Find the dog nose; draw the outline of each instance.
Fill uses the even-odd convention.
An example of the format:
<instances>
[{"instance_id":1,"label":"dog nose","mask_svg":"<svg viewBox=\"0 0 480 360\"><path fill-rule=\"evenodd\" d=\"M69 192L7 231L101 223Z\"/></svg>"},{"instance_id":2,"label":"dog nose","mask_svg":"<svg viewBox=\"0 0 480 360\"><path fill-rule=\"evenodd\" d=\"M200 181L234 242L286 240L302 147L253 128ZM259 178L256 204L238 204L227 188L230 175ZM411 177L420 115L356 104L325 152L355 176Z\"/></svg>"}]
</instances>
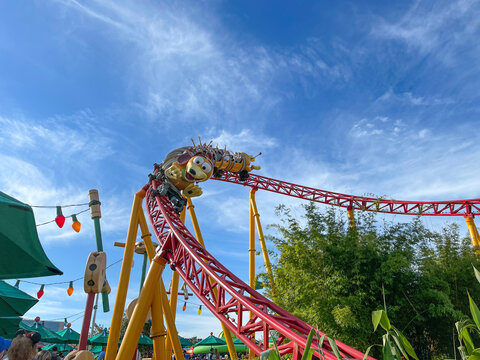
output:
<instances>
[{"instance_id":1,"label":"dog nose","mask_svg":"<svg viewBox=\"0 0 480 360\"><path fill-rule=\"evenodd\" d=\"M196 175L196 171L193 169L191 169L189 170L190 174L195 175Z\"/></svg>"}]
</instances>

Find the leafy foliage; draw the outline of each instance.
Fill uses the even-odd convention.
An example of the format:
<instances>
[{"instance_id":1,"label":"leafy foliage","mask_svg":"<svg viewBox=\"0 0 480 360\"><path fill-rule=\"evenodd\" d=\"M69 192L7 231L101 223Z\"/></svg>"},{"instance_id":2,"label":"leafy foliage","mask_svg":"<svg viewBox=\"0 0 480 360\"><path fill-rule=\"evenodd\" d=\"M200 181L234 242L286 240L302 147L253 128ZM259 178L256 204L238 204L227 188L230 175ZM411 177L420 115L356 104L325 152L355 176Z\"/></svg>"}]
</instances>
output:
<instances>
[{"instance_id":1,"label":"leafy foliage","mask_svg":"<svg viewBox=\"0 0 480 360\"><path fill-rule=\"evenodd\" d=\"M468 288L472 297L480 297L480 290L475 286L475 278L470 266L477 263L468 236L461 238L457 224L446 225L442 231L438 232L427 229L418 218L408 223L378 223L373 213L356 213L356 229L351 229L343 213L330 209L322 212L313 204L307 204L303 218L295 218L288 208L281 206L276 210L281 223L271 226L275 234L268 237L276 247L272 265L277 288L281 295L278 304L309 323L318 324L321 330L359 349L366 349L368 345L376 342L377 334L371 332L370 324L372 311L386 306L390 318L410 340L419 358L430 359L448 357L453 358L455 346L452 339L453 325L458 319L465 318L469 311L463 295ZM268 295L271 287L266 276L262 274L261 279ZM374 355L378 355L379 349L374 349Z\"/></svg>"}]
</instances>

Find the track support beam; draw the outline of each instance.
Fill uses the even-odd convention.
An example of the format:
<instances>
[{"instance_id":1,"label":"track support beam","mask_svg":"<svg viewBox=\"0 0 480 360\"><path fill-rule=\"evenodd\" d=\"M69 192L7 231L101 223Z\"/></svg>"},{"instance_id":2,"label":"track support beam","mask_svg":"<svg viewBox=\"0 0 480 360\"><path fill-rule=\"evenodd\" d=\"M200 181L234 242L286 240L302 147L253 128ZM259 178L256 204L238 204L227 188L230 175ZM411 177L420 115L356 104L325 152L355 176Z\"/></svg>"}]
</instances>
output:
<instances>
[{"instance_id":1,"label":"track support beam","mask_svg":"<svg viewBox=\"0 0 480 360\"><path fill-rule=\"evenodd\" d=\"M478 231L474 222L474 216L472 215L470 216L465 216L465 220L468 228L474 250L476 254L480 256L480 236Z\"/></svg>"},{"instance_id":2,"label":"track support beam","mask_svg":"<svg viewBox=\"0 0 480 360\"><path fill-rule=\"evenodd\" d=\"M204 245L203 237L200 230L195 211L193 203L189 197L187 200L187 208L189 212L196 237L201 246L205 249L205 243ZM230 354L230 359L237 360L237 355L231 334L229 329L221 322L221 324L226 343ZM217 288L214 288L214 294L216 297L218 293ZM212 279L208 280L212 283Z\"/></svg>"}]
</instances>

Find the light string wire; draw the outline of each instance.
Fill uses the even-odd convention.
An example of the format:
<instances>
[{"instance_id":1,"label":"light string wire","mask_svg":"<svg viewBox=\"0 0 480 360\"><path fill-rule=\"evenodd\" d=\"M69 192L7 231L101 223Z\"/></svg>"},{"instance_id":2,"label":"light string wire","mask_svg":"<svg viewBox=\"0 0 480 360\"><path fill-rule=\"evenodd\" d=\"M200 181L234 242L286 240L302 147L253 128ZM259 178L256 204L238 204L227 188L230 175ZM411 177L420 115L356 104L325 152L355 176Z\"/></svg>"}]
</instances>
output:
<instances>
[{"instance_id":1,"label":"light string wire","mask_svg":"<svg viewBox=\"0 0 480 360\"><path fill-rule=\"evenodd\" d=\"M77 213L66 216L65 217L65 218L69 218L75 216L73 215L78 215L88 211L91 210L88 208L86 209L81 211ZM56 219L52 220L43 223L37 224L36 223L37 228L39 226L45 225L56 221L54 220ZM86 205L88 205L87 203Z\"/></svg>"},{"instance_id":2,"label":"light string wire","mask_svg":"<svg viewBox=\"0 0 480 360\"><path fill-rule=\"evenodd\" d=\"M77 204L61 205L53 206L35 205L29 205L30 207L35 208L57 208L59 206L63 208L68 207L72 207L85 206L90 204L88 203L80 203L82 204Z\"/></svg>"},{"instance_id":3,"label":"light string wire","mask_svg":"<svg viewBox=\"0 0 480 360\"><path fill-rule=\"evenodd\" d=\"M71 282L75 282L84 279L84 276L72 280L59 282L47 283L41 283L24 280L21 280L17 279L17 281L35 285L42 285L47 286L64 284L68 284ZM106 269L107 269L116 264L122 261L124 259L119 259L106 267Z\"/></svg>"}]
</instances>

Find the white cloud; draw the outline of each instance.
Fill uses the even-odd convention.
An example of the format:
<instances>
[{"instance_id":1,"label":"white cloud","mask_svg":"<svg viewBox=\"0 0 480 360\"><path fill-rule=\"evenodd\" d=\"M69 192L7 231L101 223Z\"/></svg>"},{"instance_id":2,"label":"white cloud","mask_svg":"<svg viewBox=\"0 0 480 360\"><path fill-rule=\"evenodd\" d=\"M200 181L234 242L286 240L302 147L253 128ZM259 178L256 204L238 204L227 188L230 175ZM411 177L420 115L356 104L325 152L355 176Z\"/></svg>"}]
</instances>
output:
<instances>
[{"instance_id":1,"label":"white cloud","mask_svg":"<svg viewBox=\"0 0 480 360\"><path fill-rule=\"evenodd\" d=\"M217 125L233 124L248 117L254 116L261 122L262 114L269 111L280 103L283 98L292 95L278 88L278 81L291 81L302 86L306 92L316 91L318 82L332 83L336 81L345 82L350 76L350 70L340 62L329 60L329 52L324 50L320 41L311 38L299 47L287 49L271 49L262 45L245 43L240 46L229 31L227 25L219 23L218 19L211 17L215 9L208 6L208 12L196 3L187 7L171 6L161 3L152 6L135 2L63 1L66 8L75 12L79 17L67 12L70 26L84 27L86 18L107 29L101 33L111 41L116 41L134 49L126 55L131 66L128 72L128 86L137 90L142 100L135 105L153 119L161 120L166 127L175 126L182 122L194 123L200 120Z\"/></svg>"},{"instance_id":2,"label":"white cloud","mask_svg":"<svg viewBox=\"0 0 480 360\"><path fill-rule=\"evenodd\" d=\"M375 37L404 41L409 47L419 50L422 54L431 53L446 64L454 65L454 59L458 59L458 49L466 46L478 53L479 47L475 40L478 36L478 32L480 25L480 9L478 1L472 0L459 0L455 1L439 1L431 3L415 2L400 20L393 22L382 20L373 28L372 33Z\"/></svg>"}]
</instances>

